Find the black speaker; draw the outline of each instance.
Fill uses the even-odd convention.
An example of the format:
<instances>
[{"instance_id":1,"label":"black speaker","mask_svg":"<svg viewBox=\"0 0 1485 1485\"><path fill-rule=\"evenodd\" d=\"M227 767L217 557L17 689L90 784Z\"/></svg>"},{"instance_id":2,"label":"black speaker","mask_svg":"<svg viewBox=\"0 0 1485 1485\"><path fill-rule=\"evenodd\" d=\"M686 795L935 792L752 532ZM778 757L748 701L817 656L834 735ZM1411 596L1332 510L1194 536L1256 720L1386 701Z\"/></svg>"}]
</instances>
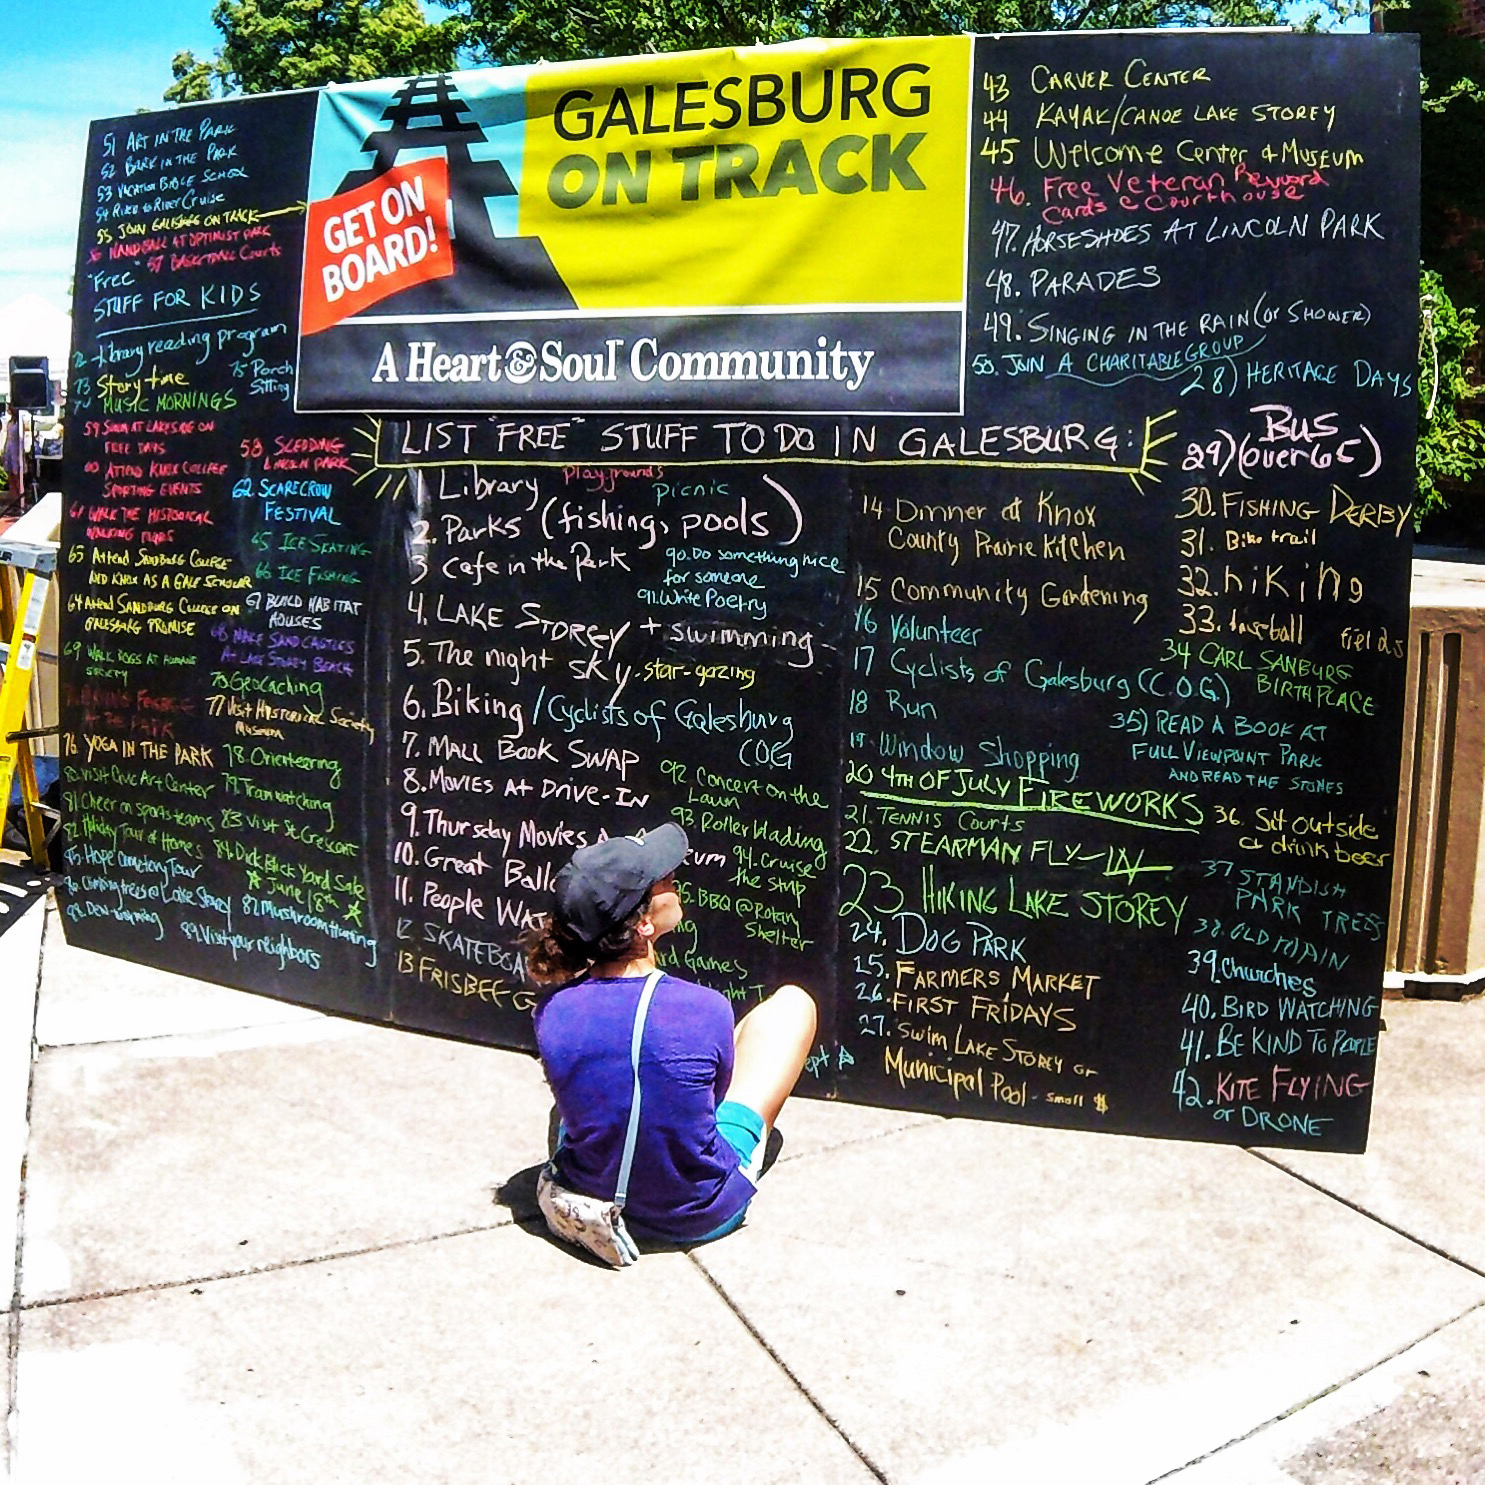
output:
<instances>
[{"instance_id":1,"label":"black speaker","mask_svg":"<svg viewBox=\"0 0 1485 1485\"><path fill-rule=\"evenodd\" d=\"M29 411L50 412L52 405L52 394L47 357L12 356L9 360L9 402L12 407Z\"/></svg>"}]
</instances>

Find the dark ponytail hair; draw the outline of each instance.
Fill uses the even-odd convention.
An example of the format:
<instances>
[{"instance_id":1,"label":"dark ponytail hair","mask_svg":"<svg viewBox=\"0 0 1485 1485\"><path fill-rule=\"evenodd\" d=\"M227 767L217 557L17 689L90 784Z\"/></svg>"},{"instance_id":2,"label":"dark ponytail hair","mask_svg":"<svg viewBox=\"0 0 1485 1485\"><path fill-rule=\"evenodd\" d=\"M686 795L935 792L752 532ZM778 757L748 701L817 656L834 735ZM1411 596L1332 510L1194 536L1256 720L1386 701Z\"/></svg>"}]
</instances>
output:
<instances>
[{"instance_id":1,"label":"dark ponytail hair","mask_svg":"<svg viewBox=\"0 0 1485 1485\"><path fill-rule=\"evenodd\" d=\"M518 942L524 957L527 977L540 989L554 990L582 975L594 964L632 957L636 947L640 919L649 907L652 893L647 892L644 899L628 918L611 929L591 945L584 944L565 923L549 913L522 934Z\"/></svg>"}]
</instances>

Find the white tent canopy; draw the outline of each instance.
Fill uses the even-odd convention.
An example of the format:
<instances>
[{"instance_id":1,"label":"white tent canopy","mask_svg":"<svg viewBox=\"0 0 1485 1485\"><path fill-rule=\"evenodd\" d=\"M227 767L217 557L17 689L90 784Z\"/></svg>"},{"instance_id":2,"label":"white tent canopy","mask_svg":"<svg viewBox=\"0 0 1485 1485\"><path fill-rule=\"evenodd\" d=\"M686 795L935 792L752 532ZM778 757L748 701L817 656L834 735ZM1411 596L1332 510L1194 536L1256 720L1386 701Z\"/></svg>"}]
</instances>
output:
<instances>
[{"instance_id":1,"label":"white tent canopy","mask_svg":"<svg viewBox=\"0 0 1485 1485\"><path fill-rule=\"evenodd\" d=\"M47 356L51 378L66 383L71 333L71 317L36 294L27 294L0 307L0 383L8 384L9 359L13 356Z\"/></svg>"}]
</instances>

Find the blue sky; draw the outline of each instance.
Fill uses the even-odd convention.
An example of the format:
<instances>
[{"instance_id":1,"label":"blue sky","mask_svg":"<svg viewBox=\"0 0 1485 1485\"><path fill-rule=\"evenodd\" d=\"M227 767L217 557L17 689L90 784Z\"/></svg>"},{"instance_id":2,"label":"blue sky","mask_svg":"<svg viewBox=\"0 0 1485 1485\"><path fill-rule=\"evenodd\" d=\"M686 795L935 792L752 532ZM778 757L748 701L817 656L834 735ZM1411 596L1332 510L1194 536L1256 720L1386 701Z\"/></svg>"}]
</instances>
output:
<instances>
[{"instance_id":1,"label":"blue sky","mask_svg":"<svg viewBox=\"0 0 1485 1485\"><path fill-rule=\"evenodd\" d=\"M70 290L89 121L165 106L161 95L171 81L170 61L177 50L192 49L200 55L213 55L218 37L210 19L214 0L62 0L53 4L26 7L25 15L10 15L0 53L0 295L0 307L32 292L62 310L70 309Z\"/></svg>"}]
</instances>

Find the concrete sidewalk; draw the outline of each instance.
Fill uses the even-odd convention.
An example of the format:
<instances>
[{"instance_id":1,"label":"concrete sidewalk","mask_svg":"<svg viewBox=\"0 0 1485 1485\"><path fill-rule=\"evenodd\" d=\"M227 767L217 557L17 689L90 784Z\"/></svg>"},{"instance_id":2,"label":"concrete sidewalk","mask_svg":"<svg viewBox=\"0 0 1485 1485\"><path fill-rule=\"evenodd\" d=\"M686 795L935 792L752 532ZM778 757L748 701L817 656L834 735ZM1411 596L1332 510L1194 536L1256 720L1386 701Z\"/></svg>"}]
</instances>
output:
<instances>
[{"instance_id":1,"label":"concrete sidewalk","mask_svg":"<svg viewBox=\"0 0 1485 1485\"><path fill-rule=\"evenodd\" d=\"M22 1485L70 1485L141 1473L157 1485L485 1482L835 1482L1249 1485L1480 1481L1485 1465L1485 1003L1387 1002L1371 1151L1364 1157L1298 1155L1065 1133L800 1101L786 1112L784 1150L742 1231L709 1248L652 1254L617 1275L547 1241L531 1198L550 1100L530 1058L350 1023L70 949L51 910L39 903L0 939L0 1212L22 1186L8 1352L9 1465Z\"/></svg>"}]
</instances>

